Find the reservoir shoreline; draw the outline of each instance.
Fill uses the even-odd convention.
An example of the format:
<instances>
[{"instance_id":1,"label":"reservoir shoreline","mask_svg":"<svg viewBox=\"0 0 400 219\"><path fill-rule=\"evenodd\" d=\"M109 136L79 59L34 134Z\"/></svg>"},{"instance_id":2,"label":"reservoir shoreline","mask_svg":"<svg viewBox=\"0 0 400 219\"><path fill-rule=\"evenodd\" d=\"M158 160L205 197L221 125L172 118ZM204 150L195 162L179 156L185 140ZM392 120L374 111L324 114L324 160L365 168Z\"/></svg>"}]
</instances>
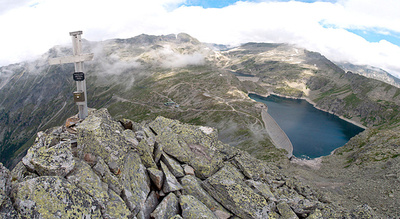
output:
<instances>
[{"instance_id":1,"label":"reservoir shoreline","mask_svg":"<svg viewBox=\"0 0 400 219\"><path fill-rule=\"evenodd\" d=\"M341 119L353 124L361 128L365 129L369 128L365 126L356 121L346 118L331 111L323 109L317 106L317 104L308 98L306 97L296 97L284 95L278 94L271 92L270 92L266 94L262 94L251 92L252 93L248 93L248 95L251 94L260 95L258 96L265 97L265 98L270 96L271 95L291 99L297 99L304 100L311 104L315 108L322 111L329 113L338 117Z\"/></svg>"}]
</instances>

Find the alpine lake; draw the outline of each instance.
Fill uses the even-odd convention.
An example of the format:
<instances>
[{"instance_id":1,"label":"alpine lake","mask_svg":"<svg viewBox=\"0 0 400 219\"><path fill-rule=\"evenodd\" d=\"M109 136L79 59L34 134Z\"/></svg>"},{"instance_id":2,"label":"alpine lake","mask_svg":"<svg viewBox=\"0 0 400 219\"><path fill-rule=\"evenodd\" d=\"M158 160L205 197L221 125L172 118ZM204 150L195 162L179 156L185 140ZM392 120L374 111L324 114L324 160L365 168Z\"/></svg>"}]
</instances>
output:
<instances>
[{"instance_id":1,"label":"alpine lake","mask_svg":"<svg viewBox=\"0 0 400 219\"><path fill-rule=\"evenodd\" d=\"M286 98L273 95L265 97L254 94L249 94L250 98L258 102L265 103L268 107L268 112L287 135L292 143L293 147L293 155L298 158L312 159L315 158L328 155L337 148L346 144L351 138L365 130L358 126L344 120L335 115L319 110L305 100Z\"/></svg>"}]
</instances>

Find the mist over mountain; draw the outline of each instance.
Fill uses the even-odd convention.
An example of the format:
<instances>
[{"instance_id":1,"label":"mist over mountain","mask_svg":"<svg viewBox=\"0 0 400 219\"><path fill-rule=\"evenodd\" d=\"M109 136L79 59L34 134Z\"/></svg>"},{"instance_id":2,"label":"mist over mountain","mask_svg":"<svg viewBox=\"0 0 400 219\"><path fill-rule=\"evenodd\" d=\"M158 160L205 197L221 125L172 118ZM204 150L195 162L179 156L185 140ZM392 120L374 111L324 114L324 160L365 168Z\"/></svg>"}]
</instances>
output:
<instances>
[{"instance_id":1,"label":"mist over mountain","mask_svg":"<svg viewBox=\"0 0 400 219\"><path fill-rule=\"evenodd\" d=\"M379 209L379 202L387 203L388 215L397 215L399 211L394 199L387 200L379 194L389 191L396 197L398 175L395 170L400 158L398 128L400 121L400 89L393 85L357 74L353 65L338 66L321 54L287 44L249 43L233 48L220 45L202 43L186 33L159 36L141 35L127 39L114 39L98 42L83 41L83 51L95 54L94 61L85 62L85 74L87 82L88 106L95 109L106 108L115 119L128 118L138 123L145 123L161 116L189 124L214 127L218 130L218 138L221 142L242 150L259 159L276 164L281 168L293 167L316 184L330 177L335 179L339 175L345 180L354 179L354 184L344 185L340 188L362 200L350 199L344 202L350 205L361 204L369 198L358 194L357 185L367 189L369 184L363 185L361 179L367 177L372 185L386 185L376 189L376 200L368 200L369 205ZM74 70L73 64L49 66L47 59L72 55L71 48L55 46L38 60L0 67L0 161L9 167L15 166L36 138L36 133L64 123L67 118L78 113L71 93L77 89L72 77ZM297 166L287 159L285 150L277 149L267 132L261 114L263 106L247 97L250 92L265 96L271 94L306 99L319 108L366 127L366 131L354 138L346 145L327 158L321 169L331 167L330 171L320 172ZM347 200L343 195L329 189L333 200ZM365 167L376 170L384 168L381 172L366 176ZM385 177L391 174L397 174L393 179Z\"/></svg>"},{"instance_id":2,"label":"mist over mountain","mask_svg":"<svg viewBox=\"0 0 400 219\"><path fill-rule=\"evenodd\" d=\"M350 71L354 73L362 75L366 77L376 79L395 86L400 88L400 79L396 77L384 70L376 67L365 65L356 65L346 62L339 62L336 64L346 71Z\"/></svg>"}]
</instances>

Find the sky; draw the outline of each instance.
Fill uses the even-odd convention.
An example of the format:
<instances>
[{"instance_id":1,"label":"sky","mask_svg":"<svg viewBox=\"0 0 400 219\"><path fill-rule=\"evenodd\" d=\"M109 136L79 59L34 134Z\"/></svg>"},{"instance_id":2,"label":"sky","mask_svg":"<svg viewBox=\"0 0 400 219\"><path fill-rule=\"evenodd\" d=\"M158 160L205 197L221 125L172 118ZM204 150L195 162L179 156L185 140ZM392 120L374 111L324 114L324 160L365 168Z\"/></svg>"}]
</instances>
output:
<instances>
[{"instance_id":1,"label":"sky","mask_svg":"<svg viewBox=\"0 0 400 219\"><path fill-rule=\"evenodd\" d=\"M82 37L93 42L115 38L130 38L141 34L162 35L185 32L203 42L235 46L248 42L289 43L313 51L319 52L333 61L347 61L355 64L377 66L400 78L400 0L250 0L246 1L224 0L98 0L0 0L0 66L37 58L55 45L71 45L70 31L83 30Z\"/></svg>"}]
</instances>

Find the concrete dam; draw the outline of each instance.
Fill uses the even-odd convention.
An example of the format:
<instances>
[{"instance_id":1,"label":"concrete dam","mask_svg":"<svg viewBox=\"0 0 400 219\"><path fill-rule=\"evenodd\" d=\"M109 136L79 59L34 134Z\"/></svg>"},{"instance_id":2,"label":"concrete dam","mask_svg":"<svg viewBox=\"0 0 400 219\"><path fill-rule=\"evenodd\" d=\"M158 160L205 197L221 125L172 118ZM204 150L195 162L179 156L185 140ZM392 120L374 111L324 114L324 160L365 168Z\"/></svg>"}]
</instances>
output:
<instances>
[{"instance_id":1,"label":"concrete dam","mask_svg":"<svg viewBox=\"0 0 400 219\"><path fill-rule=\"evenodd\" d=\"M290 140L286 134L280 127L267 111L269 109L268 108L265 104L265 108L263 108L261 113L262 117L266 130L270 137L273 143L277 148L284 149L288 152L287 157L289 158L293 156L293 146Z\"/></svg>"}]
</instances>

